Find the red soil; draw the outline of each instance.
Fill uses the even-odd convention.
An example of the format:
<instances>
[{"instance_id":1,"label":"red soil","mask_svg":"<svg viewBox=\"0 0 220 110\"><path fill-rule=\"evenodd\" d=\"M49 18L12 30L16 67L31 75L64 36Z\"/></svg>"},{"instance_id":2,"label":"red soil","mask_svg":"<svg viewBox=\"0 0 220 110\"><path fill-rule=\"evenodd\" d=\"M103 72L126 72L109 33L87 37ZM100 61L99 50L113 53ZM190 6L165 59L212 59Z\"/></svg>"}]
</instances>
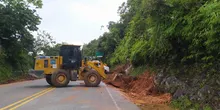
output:
<instances>
[{"instance_id":1,"label":"red soil","mask_svg":"<svg viewBox=\"0 0 220 110\"><path fill-rule=\"evenodd\" d=\"M108 84L121 89L130 100L139 105L145 105L152 104L150 105L166 104L170 102L171 100L171 95L168 93L160 93L158 92L153 80L154 80L154 75L151 75L150 73L146 71L144 74L140 75L136 78L132 78L131 76L127 76L123 74L118 73L118 71L123 71L123 66L119 66L116 70L113 71L113 74L109 74L108 77L104 82ZM118 74L114 81L113 80L116 74Z\"/></svg>"}]
</instances>

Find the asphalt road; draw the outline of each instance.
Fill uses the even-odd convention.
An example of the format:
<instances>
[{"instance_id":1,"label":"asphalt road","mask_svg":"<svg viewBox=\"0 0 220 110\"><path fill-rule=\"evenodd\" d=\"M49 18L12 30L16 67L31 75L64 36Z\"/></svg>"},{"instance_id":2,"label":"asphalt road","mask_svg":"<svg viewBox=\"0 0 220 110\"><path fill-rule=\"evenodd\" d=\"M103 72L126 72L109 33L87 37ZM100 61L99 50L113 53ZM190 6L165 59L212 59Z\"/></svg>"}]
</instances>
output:
<instances>
[{"instance_id":1,"label":"asphalt road","mask_svg":"<svg viewBox=\"0 0 220 110\"><path fill-rule=\"evenodd\" d=\"M103 83L101 83L99 87L85 87L82 81L72 82L70 82L68 87L62 88L54 88L48 85L44 79L39 80L29 81L28 81L10 84L4 85L0 85L0 110L15 110L13 109L20 110L139 110L139 108L134 104L130 102L117 90L113 88L109 87Z\"/></svg>"}]
</instances>

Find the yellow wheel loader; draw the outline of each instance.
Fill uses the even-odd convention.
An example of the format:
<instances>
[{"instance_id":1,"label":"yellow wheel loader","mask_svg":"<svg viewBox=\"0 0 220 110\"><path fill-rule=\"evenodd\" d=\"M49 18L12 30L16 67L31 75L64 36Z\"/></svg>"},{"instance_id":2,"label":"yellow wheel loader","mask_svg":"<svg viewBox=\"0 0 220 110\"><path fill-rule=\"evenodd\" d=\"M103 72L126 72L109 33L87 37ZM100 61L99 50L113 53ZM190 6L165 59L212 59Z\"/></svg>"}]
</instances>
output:
<instances>
[{"instance_id":1,"label":"yellow wheel loader","mask_svg":"<svg viewBox=\"0 0 220 110\"><path fill-rule=\"evenodd\" d=\"M95 87L99 85L102 79L105 79L106 77L104 66L106 66L105 64L99 61L92 61L82 60L81 49L80 51L80 46L74 45L62 45L60 48L59 56L37 56L35 59L35 63L34 70L28 73L31 75L36 77L45 76L47 83L53 86L58 87L63 87L67 86L70 81L83 80L84 80L86 86L93 87Z\"/></svg>"}]
</instances>

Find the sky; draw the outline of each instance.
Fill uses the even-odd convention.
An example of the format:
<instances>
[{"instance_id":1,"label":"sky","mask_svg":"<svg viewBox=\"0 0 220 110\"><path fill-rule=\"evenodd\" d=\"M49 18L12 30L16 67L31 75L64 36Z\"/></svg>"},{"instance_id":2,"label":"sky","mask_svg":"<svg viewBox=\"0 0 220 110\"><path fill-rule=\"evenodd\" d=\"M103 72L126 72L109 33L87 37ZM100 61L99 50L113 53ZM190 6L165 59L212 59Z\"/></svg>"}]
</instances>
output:
<instances>
[{"instance_id":1,"label":"sky","mask_svg":"<svg viewBox=\"0 0 220 110\"><path fill-rule=\"evenodd\" d=\"M91 40L96 39L105 32L108 31L106 27L107 26L109 21L118 21L120 17L118 16L117 12L118 8L122 3L126 1L127 0L43 0L43 5L42 9L37 10L37 12L41 18L42 18L41 23L38 27L39 27L39 30L44 30L52 35L56 42L61 43L61 42L65 42L71 44L83 45L85 43L89 43ZM101 29L102 24L106 28Z\"/></svg>"}]
</instances>

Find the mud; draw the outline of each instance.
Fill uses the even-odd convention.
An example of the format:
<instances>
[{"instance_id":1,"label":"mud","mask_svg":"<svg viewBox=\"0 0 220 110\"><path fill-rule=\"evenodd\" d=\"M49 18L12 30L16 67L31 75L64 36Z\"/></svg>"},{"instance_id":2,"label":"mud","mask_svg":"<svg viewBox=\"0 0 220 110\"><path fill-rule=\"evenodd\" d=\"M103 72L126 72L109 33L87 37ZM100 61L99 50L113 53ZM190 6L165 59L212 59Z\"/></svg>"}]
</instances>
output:
<instances>
[{"instance_id":1,"label":"mud","mask_svg":"<svg viewBox=\"0 0 220 110\"><path fill-rule=\"evenodd\" d=\"M105 83L113 86L121 90L127 98L136 104L139 105L142 110L173 110L167 105L170 103L171 99L171 94L167 93L160 93L157 89L154 83L154 75L152 75L147 71L143 73L143 74L136 77L128 76L130 75L126 75L123 73L119 73L124 71L124 66L119 66L114 70L112 74L109 74L107 79L103 81L105 82Z\"/></svg>"},{"instance_id":2,"label":"mud","mask_svg":"<svg viewBox=\"0 0 220 110\"><path fill-rule=\"evenodd\" d=\"M4 81L0 83L0 85L3 84L8 84L12 83L25 81L32 80L40 79L41 78L36 78L30 75L26 74L15 78L13 78L9 79Z\"/></svg>"}]
</instances>

